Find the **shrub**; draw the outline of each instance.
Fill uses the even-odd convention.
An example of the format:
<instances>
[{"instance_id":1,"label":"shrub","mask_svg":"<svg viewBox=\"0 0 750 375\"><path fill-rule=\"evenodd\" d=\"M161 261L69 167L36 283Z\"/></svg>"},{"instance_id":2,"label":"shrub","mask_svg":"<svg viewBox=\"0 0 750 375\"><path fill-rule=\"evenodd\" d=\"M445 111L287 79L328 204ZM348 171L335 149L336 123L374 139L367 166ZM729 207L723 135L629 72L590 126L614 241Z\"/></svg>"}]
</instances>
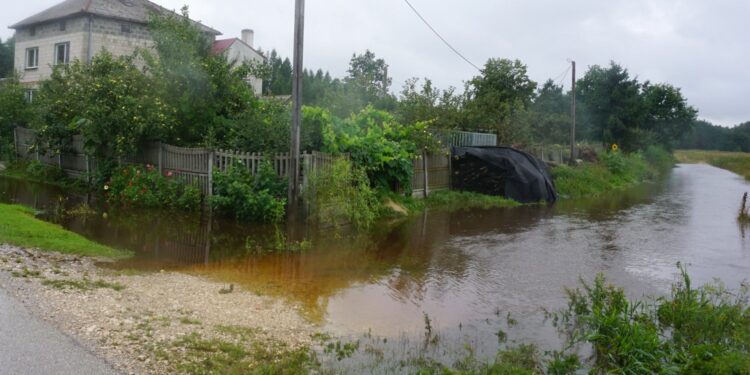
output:
<instances>
[{"instance_id":1,"label":"shrub","mask_svg":"<svg viewBox=\"0 0 750 375\"><path fill-rule=\"evenodd\" d=\"M253 176L242 163L232 164L226 172L214 172L214 186L213 195L210 199L211 205L218 213L234 217L241 221L254 221L276 223L282 221L285 214L287 187L285 179L278 177L269 161L263 161L260 166L257 176Z\"/></svg>"},{"instance_id":2,"label":"shrub","mask_svg":"<svg viewBox=\"0 0 750 375\"><path fill-rule=\"evenodd\" d=\"M187 184L181 179L172 177L170 172L166 177L161 175L153 166L147 165L146 167L138 166L129 166L118 169L103 187L105 197L108 203L125 208L172 208L188 210L195 210L201 208L201 192L197 187Z\"/></svg>"},{"instance_id":3,"label":"shrub","mask_svg":"<svg viewBox=\"0 0 750 375\"><path fill-rule=\"evenodd\" d=\"M0 83L0 160L13 160L15 155L15 151L13 147L13 127L27 123L31 115L30 107L27 103L24 96L24 89L19 83L16 76Z\"/></svg>"},{"instance_id":4,"label":"shrub","mask_svg":"<svg viewBox=\"0 0 750 375\"><path fill-rule=\"evenodd\" d=\"M308 189L306 193L308 201L312 203L311 217L324 224L336 226L350 223L359 228L369 227L378 215L379 205L375 192L370 186L368 178L363 169L355 168L347 158L338 158L331 167L317 172L311 177Z\"/></svg>"},{"instance_id":5,"label":"shrub","mask_svg":"<svg viewBox=\"0 0 750 375\"><path fill-rule=\"evenodd\" d=\"M437 142L427 130L427 123L423 122L410 125L398 124L390 114L367 107L362 111L344 120L334 119L323 131L324 151L335 154L349 153L354 166L363 169L367 174L373 187L389 190L396 187L409 188L413 171L412 161L426 148L431 148Z\"/></svg>"}]
</instances>

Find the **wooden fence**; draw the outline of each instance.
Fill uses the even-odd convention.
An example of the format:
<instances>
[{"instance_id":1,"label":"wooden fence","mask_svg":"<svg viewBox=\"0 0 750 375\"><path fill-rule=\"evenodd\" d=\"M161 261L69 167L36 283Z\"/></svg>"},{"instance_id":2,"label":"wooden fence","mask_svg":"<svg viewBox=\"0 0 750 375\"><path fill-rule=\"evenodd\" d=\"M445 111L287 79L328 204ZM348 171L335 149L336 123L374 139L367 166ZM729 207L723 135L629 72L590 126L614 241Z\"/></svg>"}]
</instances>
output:
<instances>
[{"instance_id":1,"label":"wooden fence","mask_svg":"<svg viewBox=\"0 0 750 375\"><path fill-rule=\"evenodd\" d=\"M233 164L243 164L253 175L257 174L262 161L269 160L278 176L288 177L290 173L291 157L288 152L272 155L226 150L215 150L199 148L185 148L159 143L152 143L130 156L119 160L120 165L136 164L153 165L163 174L169 173L199 187L203 193L210 196L212 193L213 171L225 171ZM74 137L70 151L59 154L43 154L32 149L35 136L34 130L17 127L15 131L15 144L18 155L23 159L36 160L44 164L61 168L70 176L85 178L96 168L97 161L85 154L83 138L79 136ZM309 176L314 172L329 168L338 157L320 152L306 153L301 154L300 181L306 186Z\"/></svg>"},{"instance_id":2,"label":"wooden fence","mask_svg":"<svg viewBox=\"0 0 750 375\"><path fill-rule=\"evenodd\" d=\"M213 171L226 171L229 166L235 164L244 165L253 175L257 174L260 164L263 160L270 160L277 175L286 177L290 175L291 157L288 152L272 155L226 150L216 150L197 148L185 148L159 143L152 143L130 156L119 160L121 165L134 164L151 164L162 173L169 173L199 187L203 193L210 196L213 188ZM45 164L59 167L69 175L84 178L96 169L97 162L84 153L84 139L80 136L74 137L70 153L54 154L41 154L31 149L35 136L34 130L17 127L15 131L16 150L20 157L39 161ZM426 197L433 191L448 190L451 186L451 163L450 150L424 155L413 161L414 171L411 185L413 196ZM498 138L493 134L450 131L434 133L448 146L495 146ZM305 188L310 174L330 167L338 157L316 151L301 154L300 180ZM545 156L545 161L551 160ZM547 155L545 151L541 153Z\"/></svg>"}]
</instances>

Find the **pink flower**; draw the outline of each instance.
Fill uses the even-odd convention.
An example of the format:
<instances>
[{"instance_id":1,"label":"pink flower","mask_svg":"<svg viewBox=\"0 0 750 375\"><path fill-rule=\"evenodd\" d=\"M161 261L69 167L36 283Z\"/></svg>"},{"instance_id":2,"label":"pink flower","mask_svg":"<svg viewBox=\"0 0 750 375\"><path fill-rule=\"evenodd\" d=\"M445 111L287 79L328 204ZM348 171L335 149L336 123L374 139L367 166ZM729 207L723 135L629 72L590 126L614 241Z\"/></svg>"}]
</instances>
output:
<instances>
[{"instance_id":1,"label":"pink flower","mask_svg":"<svg viewBox=\"0 0 750 375\"><path fill-rule=\"evenodd\" d=\"M171 177L173 176L173 172L172 171L168 171L166 174L167 177Z\"/></svg>"}]
</instances>

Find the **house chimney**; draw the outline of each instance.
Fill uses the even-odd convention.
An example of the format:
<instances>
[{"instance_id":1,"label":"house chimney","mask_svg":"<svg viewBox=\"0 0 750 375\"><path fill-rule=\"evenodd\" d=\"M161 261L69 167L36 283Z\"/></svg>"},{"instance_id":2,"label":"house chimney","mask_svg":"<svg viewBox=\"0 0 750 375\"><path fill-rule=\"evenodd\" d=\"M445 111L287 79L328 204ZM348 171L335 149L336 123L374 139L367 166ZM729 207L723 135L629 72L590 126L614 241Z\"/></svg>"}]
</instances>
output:
<instances>
[{"instance_id":1,"label":"house chimney","mask_svg":"<svg viewBox=\"0 0 750 375\"><path fill-rule=\"evenodd\" d=\"M242 41L254 48L254 31L250 29L246 29L242 30Z\"/></svg>"}]
</instances>

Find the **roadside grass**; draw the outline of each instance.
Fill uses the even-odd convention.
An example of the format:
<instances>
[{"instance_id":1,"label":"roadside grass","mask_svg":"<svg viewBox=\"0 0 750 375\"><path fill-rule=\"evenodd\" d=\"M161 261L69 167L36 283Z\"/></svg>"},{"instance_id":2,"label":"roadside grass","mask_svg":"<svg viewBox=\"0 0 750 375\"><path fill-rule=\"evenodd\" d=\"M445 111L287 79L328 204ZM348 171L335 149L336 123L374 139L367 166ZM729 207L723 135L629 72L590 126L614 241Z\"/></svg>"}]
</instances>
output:
<instances>
[{"instance_id":1,"label":"roadside grass","mask_svg":"<svg viewBox=\"0 0 750 375\"><path fill-rule=\"evenodd\" d=\"M593 163L586 163L573 167L562 165L552 170L557 190L562 199L578 199L598 196L607 192L626 188L645 181L656 179L672 167L675 161L674 157L664 150L653 146L642 152L627 154L616 152L608 152L599 156L600 161Z\"/></svg>"},{"instance_id":2,"label":"roadside grass","mask_svg":"<svg viewBox=\"0 0 750 375\"><path fill-rule=\"evenodd\" d=\"M307 348L291 349L282 343L276 341L259 339L247 340L244 334L232 339L208 338L198 333L193 333L184 336L155 351L159 359L166 360L174 366L176 370L182 373L199 375L208 374L308 374L318 369L319 365L312 351Z\"/></svg>"},{"instance_id":3,"label":"roadside grass","mask_svg":"<svg viewBox=\"0 0 750 375\"><path fill-rule=\"evenodd\" d=\"M101 280L92 281L88 279L74 280L68 280L62 279L56 280L49 279L42 281L43 285L62 290L75 290L88 291L98 289L111 289L117 291L121 291L125 289L124 285L114 282L109 282Z\"/></svg>"},{"instance_id":4,"label":"roadside grass","mask_svg":"<svg viewBox=\"0 0 750 375\"><path fill-rule=\"evenodd\" d=\"M675 152L675 156L679 162L689 164L705 163L713 166L731 171L744 177L750 180L750 153L713 151L693 150L679 150Z\"/></svg>"},{"instance_id":5,"label":"roadside grass","mask_svg":"<svg viewBox=\"0 0 750 375\"><path fill-rule=\"evenodd\" d=\"M75 233L70 232L57 225L34 218L32 209L17 205L0 204L0 243L5 243L16 246L77 255L116 258L124 258L129 257L131 253L95 243Z\"/></svg>"}]
</instances>

